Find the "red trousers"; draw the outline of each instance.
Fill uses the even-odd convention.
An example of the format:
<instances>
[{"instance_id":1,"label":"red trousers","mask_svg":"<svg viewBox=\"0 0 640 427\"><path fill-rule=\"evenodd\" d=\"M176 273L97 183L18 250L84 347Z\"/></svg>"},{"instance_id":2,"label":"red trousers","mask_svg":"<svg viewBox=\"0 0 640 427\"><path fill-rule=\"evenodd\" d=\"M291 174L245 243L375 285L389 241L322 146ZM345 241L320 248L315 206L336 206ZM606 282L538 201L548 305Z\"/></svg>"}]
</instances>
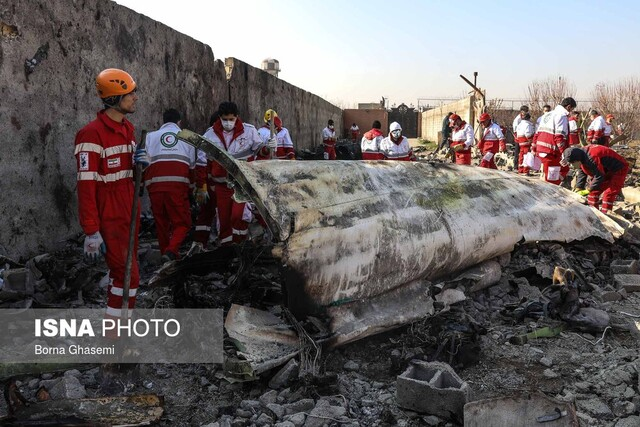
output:
<instances>
[{"instance_id":1,"label":"red trousers","mask_svg":"<svg viewBox=\"0 0 640 427\"><path fill-rule=\"evenodd\" d=\"M487 150L482 153L483 157L481 161L479 166L485 168L497 169L497 166L495 162L495 157L496 151L492 150ZM491 153L491 154L489 157L489 153ZM487 160L488 159L486 158L491 158Z\"/></svg>"},{"instance_id":2,"label":"red trousers","mask_svg":"<svg viewBox=\"0 0 640 427\"><path fill-rule=\"evenodd\" d=\"M205 246L207 245L211 232L212 224L216 216L216 208L217 206L215 188L215 184L209 182L207 188L209 199L205 204L201 206L196 220L194 236L194 241L201 243Z\"/></svg>"},{"instance_id":3,"label":"red trousers","mask_svg":"<svg viewBox=\"0 0 640 427\"><path fill-rule=\"evenodd\" d=\"M98 193L98 210L100 214L100 232L106 246L105 260L109 270L110 282L108 288L106 318L119 318L121 314L125 269L129 241L132 205L134 194L134 188L131 181L122 181L122 184L101 188ZM133 249L128 308L134 309L137 291L139 283L139 273L137 257L139 222L139 209L136 218L135 239Z\"/></svg>"},{"instance_id":4,"label":"red trousers","mask_svg":"<svg viewBox=\"0 0 640 427\"><path fill-rule=\"evenodd\" d=\"M238 203L233 201L232 197L234 193L233 189L228 188L226 184L215 184L217 211L220 226L219 233L220 244L227 245L233 242L238 243L246 239L248 232L248 222L244 220L245 207L246 203Z\"/></svg>"},{"instance_id":5,"label":"red trousers","mask_svg":"<svg viewBox=\"0 0 640 427\"><path fill-rule=\"evenodd\" d=\"M523 174L527 174L530 170L530 168L523 165L524 157L530 150L530 145L520 145L519 147L518 168L518 173Z\"/></svg>"},{"instance_id":6,"label":"red trousers","mask_svg":"<svg viewBox=\"0 0 640 427\"><path fill-rule=\"evenodd\" d=\"M161 253L171 252L176 255L179 255L179 248L189 232L192 223L190 209L190 204L188 195L189 187L183 184L176 184L175 191L155 191L151 190L149 194L156 227L156 232Z\"/></svg>"},{"instance_id":7,"label":"red trousers","mask_svg":"<svg viewBox=\"0 0 640 427\"><path fill-rule=\"evenodd\" d=\"M601 210L603 212L607 212L613 209L613 206L617 196L620 192L624 184L628 169L627 168L610 175L606 176L600 190L592 190L588 196L588 201L589 205ZM600 196L602 199L602 204L599 208Z\"/></svg>"},{"instance_id":8,"label":"red trousers","mask_svg":"<svg viewBox=\"0 0 640 427\"><path fill-rule=\"evenodd\" d=\"M325 144L324 147L324 160L336 160L336 155L335 146L331 145L331 146Z\"/></svg>"},{"instance_id":9,"label":"red trousers","mask_svg":"<svg viewBox=\"0 0 640 427\"><path fill-rule=\"evenodd\" d=\"M560 154L552 153L554 154L548 154L544 157L540 157L541 162L542 166L543 177L545 181L554 184L559 185L562 181L563 177L561 171L563 169L560 165Z\"/></svg>"},{"instance_id":10,"label":"red trousers","mask_svg":"<svg viewBox=\"0 0 640 427\"><path fill-rule=\"evenodd\" d=\"M455 163L461 165L471 165L471 149L469 148L470 149L465 149L458 151L454 151L455 155ZM452 143L451 146L452 150L455 146L462 144L460 143Z\"/></svg>"}]
</instances>

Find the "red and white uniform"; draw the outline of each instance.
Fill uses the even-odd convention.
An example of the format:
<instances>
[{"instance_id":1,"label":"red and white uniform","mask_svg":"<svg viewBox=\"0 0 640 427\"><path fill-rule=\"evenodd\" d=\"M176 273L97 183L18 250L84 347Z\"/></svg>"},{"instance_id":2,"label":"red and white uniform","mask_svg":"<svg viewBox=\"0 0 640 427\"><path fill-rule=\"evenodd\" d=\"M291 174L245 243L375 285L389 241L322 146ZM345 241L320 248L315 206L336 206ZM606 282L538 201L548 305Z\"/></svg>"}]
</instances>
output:
<instances>
[{"instance_id":1,"label":"red and white uniform","mask_svg":"<svg viewBox=\"0 0 640 427\"><path fill-rule=\"evenodd\" d=\"M277 126L275 130L276 132L277 146L275 158L282 160L295 160L295 153L293 143L288 129L280 126ZM266 144L271 137L271 133L269 125L266 124L257 130L264 144Z\"/></svg>"},{"instance_id":2,"label":"red and white uniform","mask_svg":"<svg viewBox=\"0 0 640 427\"><path fill-rule=\"evenodd\" d=\"M375 128L373 128L365 133L361 141L361 145L362 157L363 160L382 160L385 158L384 154L380 150L380 144L384 137L384 136L380 130Z\"/></svg>"},{"instance_id":3,"label":"red and white uniform","mask_svg":"<svg viewBox=\"0 0 640 427\"><path fill-rule=\"evenodd\" d=\"M200 207L195 223L193 240L200 243L206 248L211 232L213 220L216 218L216 210L217 202L215 190L215 183L211 174L211 162L203 151L198 151L197 154L195 179L197 188L202 188L203 184L207 183L207 192L209 197L205 204ZM205 133L209 131L210 127ZM219 223L217 227L219 230Z\"/></svg>"},{"instance_id":4,"label":"red and white uniform","mask_svg":"<svg viewBox=\"0 0 640 427\"><path fill-rule=\"evenodd\" d=\"M464 147L462 150L455 152L455 163L461 165L471 165L471 148L474 143L474 132L472 126L462 120L461 126L452 128L451 141L450 147L452 148L463 143Z\"/></svg>"},{"instance_id":5,"label":"red and white uniform","mask_svg":"<svg viewBox=\"0 0 640 427\"><path fill-rule=\"evenodd\" d=\"M606 212L613 209L613 205L624 184L628 169L628 164L626 159L612 149L601 145L594 144L586 146L582 152L572 153L572 157L577 157L570 160L580 160L581 164L581 173L579 173L577 180L577 188L584 188L587 175L591 178L589 187L588 204L598 209L599 207L601 197L602 203L600 210Z\"/></svg>"},{"instance_id":6,"label":"red and white uniform","mask_svg":"<svg viewBox=\"0 0 640 427\"><path fill-rule=\"evenodd\" d=\"M605 131L606 123L604 118L600 115L599 115L593 119L587 130L587 141L591 144L599 144L601 140L605 135Z\"/></svg>"},{"instance_id":7,"label":"red and white uniform","mask_svg":"<svg viewBox=\"0 0 640 427\"><path fill-rule=\"evenodd\" d=\"M569 131L568 142L568 146L574 146L580 144L579 133L579 129L577 125L577 121L575 116L569 116L568 119Z\"/></svg>"},{"instance_id":8,"label":"red and white uniform","mask_svg":"<svg viewBox=\"0 0 640 427\"><path fill-rule=\"evenodd\" d=\"M398 141L394 141L390 134L380 142L380 150L383 154L386 160L395 160L408 161L415 160L413 154L412 149L407 138L402 135Z\"/></svg>"},{"instance_id":9,"label":"red and white uniform","mask_svg":"<svg viewBox=\"0 0 640 427\"><path fill-rule=\"evenodd\" d=\"M558 185L562 182L564 169L560 165L561 156L567 145L568 135L569 130L567 117L569 113L563 106L558 105L555 109L543 115L534 138L533 146L535 146L535 151L540 158L542 164L543 178L548 182Z\"/></svg>"},{"instance_id":10,"label":"red and white uniform","mask_svg":"<svg viewBox=\"0 0 640 427\"><path fill-rule=\"evenodd\" d=\"M356 142L359 135L359 131L360 131L359 127L356 125L352 125L350 129L351 138L353 142Z\"/></svg>"},{"instance_id":11,"label":"red and white uniform","mask_svg":"<svg viewBox=\"0 0 640 427\"><path fill-rule=\"evenodd\" d=\"M479 167L497 169L495 162L495 154L499 151L503 151L506 149L505 138L500 126L492 122L487 128L483 129L483 134L478 146L483 156Z\"/></svg>"},{"instance_id":12,"label":"red and white uniform","mask_svg":"<svg viewBox=\"0 0 640 427\"><path fill-rule=\"evenodd\" d=\"M113 121L103 110L97 113L97 118L81 129L77 134L75 140L75 155L77 162L77 182L79 217L80 224L85 234L90 235L99 231L104 241L106 248L105 260L109 268L110 283L108 289L106 316L119 318L121 314L125 268L128 246L132 207L134 196L133 169L133 154L136 145L133 125L125 118L121 123ZM129 310L134 308L139 279L137 256L137 238L139 223L139 214L137 219L129 295Z\"/></svg>"},{"instance_id":13,"label":"red and white uniform","mask_svg":"<svg viewBox=\"0 0 640 427\"><path fill-rule=\"evenodd\" d=\"M227 186L227 172L220 164L214 161L208 162L210 181L214 184L217 214L219 226L219 238L221 244L229 244L233 241L237 243L244 240L248 232L248 225L253 218L251 210L247 203L237 203L231 199L235 191ZM220 118L202 135L213 142L220 148L226 151L237 160L253 161L256 157L269 158L269 149L265 147L259 134L254 126L244 123L237 117L233 131L227 131L223 130ZM199 154L199 165L202 165L204 154Z\"/></svg>"},{"instance_id":14,"label":"red and white uniform","mask_svg":"<svg viewBox=\"0 0 640 427\"><path fill-rule=\"evenodd\" d=\"M325 127L322 132L322 136L324 148L324 160L336 160L336 153L335 149L336 141L336 137L335 130Z\"/></svg>"},{"instance_id":15,"label":"red and white uniform","mask_svg":"<svg viewBox=\"0 0 640 427\"><path fill-rule=\"evenodd\" d=\"M613 132L613 128L612 124L608 123L605 120L604 138L605 136L606 146L610 146L611 138L611 136Z\"/></svg>"},{"instance_id":16,"label":"red and white uniform","mask_svg":"<svg viewBox=\"0 0 640 427\"><path fill-rule=\"evenodd\" d=\"M518 169L518 173L526 174L531 169L523 165L524 156L530 151L533 138L535 132L535 128L533 124L528 120L522 120L518 125L515 130L516 138L516 142L519 146Z\"/></svg>"},{"instance_id":17,"label":"red and white uniform","mask_svg":"<svg viewBox=\"0 0 640 427\"><path fill-rule=\"evenodd\" d=\"M149 194L160 250L163 255L168 251L178 255L180 246L186 237L191 227L191 216L189 195L192 172L195 168L196 158L196 148L177 139L177 133L181 130L176 123L166 123L159 129L146 135L146 149L150 159L150 164L145 171L144 175L145 183Z\"/></svg>"}]
</instances>

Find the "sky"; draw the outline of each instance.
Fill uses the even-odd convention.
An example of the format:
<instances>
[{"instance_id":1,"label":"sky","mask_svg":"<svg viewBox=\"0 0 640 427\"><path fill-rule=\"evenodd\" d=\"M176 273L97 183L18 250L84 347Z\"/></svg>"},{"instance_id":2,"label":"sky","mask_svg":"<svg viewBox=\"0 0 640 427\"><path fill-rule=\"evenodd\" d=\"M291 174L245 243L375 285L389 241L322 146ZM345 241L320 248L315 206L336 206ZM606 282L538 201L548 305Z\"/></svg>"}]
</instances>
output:
<instances>
[{"instance_id":1,"label":"sky","mask_svg":"<svg viewBox=\"0 0 640 427\"><path fill-rule=\"evenodd\" d=\"M232 56L259 68L264 58L276 58L280 63L280 79L320 96L343 108L355 108L357 103L378 102L384 96L390 105L403 103L415 105L428 103L418 98L460 98L470 89L458 75L462 74L473 81L473 71L478 72L477 85L486 91L487 98L525 99L529 82L561 75L578 88L575 98L589 100L594 86L600 82L613 83L624 78L639 76L640 1L542 0L524 2L496 0L478 1L392 0L306 0L234 1L170 0L115 0L120 4L165 24L210 46L217 60Z\"/></svg>"}]
</instances>

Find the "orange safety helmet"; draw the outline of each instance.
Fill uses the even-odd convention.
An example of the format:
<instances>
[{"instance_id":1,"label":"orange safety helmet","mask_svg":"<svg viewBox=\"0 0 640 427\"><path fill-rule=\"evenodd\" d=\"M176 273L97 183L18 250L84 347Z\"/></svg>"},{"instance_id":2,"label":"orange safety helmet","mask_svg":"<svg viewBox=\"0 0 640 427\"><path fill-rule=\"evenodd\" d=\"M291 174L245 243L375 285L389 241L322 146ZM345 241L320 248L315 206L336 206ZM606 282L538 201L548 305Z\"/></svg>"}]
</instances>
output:
<instances>
[{"instance_id":1,"label":"orange safety helmet","mask_svg":"<svg viewBox=\"0 0 640 427\"><path fill-rule=\"evenodd\" d=\"M479 122L483 122L489 120L491 120L491 116L487 113L482 113L479 118Z\"/></svg>"},{"instance_id":2,"label":"orange safety helmet","mask_svg":"<svg viewBox=\"0 0 640 427\"><path fill-rule=\"evenodd\" d=\"M110 68L102 71L96 78L96 86L99 97L103 99L128 94L135 90L137 86L130 74L120 69Z\"/></svg>"}]
</instances>

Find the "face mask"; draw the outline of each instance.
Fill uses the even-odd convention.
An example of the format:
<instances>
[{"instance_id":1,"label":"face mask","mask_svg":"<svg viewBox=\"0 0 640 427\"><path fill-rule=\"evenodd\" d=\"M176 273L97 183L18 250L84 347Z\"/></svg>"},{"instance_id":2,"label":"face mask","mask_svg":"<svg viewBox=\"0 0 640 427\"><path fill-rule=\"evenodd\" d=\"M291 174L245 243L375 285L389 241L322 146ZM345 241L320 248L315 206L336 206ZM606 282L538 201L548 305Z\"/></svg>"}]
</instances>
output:
<instances>
[{"instance_id":1,"label":"face mask","mask_svg":"<svg viewBox=\"0 0 640 427\"><path fill-rule=\"evenodd\" d=\"M330 125L327 127L331 130L335 129L334 128L334 125Z\"/></svg>"},{"instance_id":2,"label":"face mask","mask_svg":"<svg viewBox=\"0 0 640 427\"><path fill-rule=\"evenodd\" d=\"M401 130L395 130L391 132L391 134L393 137L397 139L398 138L401 136Z\"/></svg>"},{"instance_id":3,"label":"face mask","mask_svg":"<svg viewBox=\"0 0 640 427\"><path fill-rule=\"evenodd\" d=\"M230 131L234 129L235 124L236 120L234 119L230 120L221 120L223 129L227 131Z\"/></svg>"}]
</instances>

